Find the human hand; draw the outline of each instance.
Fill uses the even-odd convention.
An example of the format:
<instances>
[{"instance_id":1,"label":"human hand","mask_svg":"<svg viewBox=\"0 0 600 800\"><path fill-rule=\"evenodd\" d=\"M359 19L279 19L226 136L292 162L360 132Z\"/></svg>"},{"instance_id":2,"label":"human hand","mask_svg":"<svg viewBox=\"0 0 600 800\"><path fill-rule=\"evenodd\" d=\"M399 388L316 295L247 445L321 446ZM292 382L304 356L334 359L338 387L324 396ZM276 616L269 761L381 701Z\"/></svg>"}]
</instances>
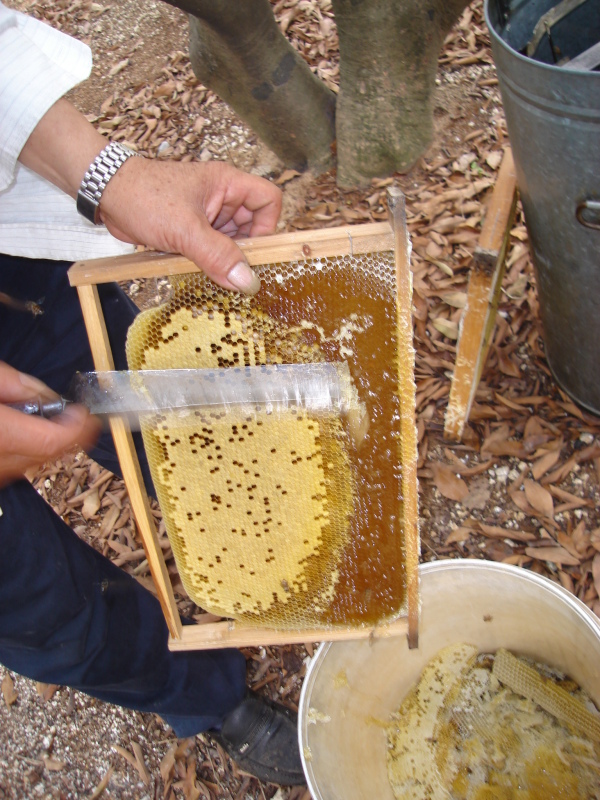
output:
<instances>
[{"instance_id":1,"label":"human hand","mask_svg":"<svg viewBox=\"0 0 600 800\"><path fill-rule=\"evenodd\" d=\"M20 372L0 361L0 487L22 477L28 469L54 459L77 444L84 448L93 444L99 432L99 423L85 408L77 405L70 406L60 415L50 420L28 415L3 404L26 401L39 396L48 399L54 396L45 384L30 376Z\"/></svg>"},{"instance_id":2,"label":"human hand","mask_svg":"<svg viewBox=\"0 0 600 800\"><path fill-rule=\"evenodd\" d=\"M275 229L281 208L281 191L265 179L242 172L222 162L186 163L130 158L110 180L103 194L100 206L101 219L116 238L136 244L143 244L158 250L182 254L193 262L217 283L226 288L254 295L260 287L260 282L233 240L272 233Z\"/></svg>"},{"instance_id":3,"label":"human hand","mask_svg":"<svg viewBox=\"0 0 600 800\"><path fill-rule=\"evenodd\" d=\"M100 201L100 217L114 236L124 241L184 255L220 285L250 294L256 294L261 284L233 239L274 233L281 208L281 191L267 180L243 172L221 162L179 162L137 158L129 158L109 181ZM61 99L50 108L38 123L20 153L19 161L75 198L85 171L108 142L69 101Z\"/></svg>"}]
</instances>

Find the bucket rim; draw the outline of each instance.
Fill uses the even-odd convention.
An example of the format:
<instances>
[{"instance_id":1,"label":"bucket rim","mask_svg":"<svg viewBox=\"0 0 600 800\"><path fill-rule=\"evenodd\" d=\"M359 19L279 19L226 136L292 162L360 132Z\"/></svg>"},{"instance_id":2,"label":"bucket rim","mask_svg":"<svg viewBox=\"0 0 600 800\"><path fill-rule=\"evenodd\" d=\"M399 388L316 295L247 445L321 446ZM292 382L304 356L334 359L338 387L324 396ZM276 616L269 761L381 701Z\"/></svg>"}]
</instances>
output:
<instances>
[{"instance_id":1,"label":"bucket rim","mask_svg":"<svg viewBox=\"0 0 600 800\"><path fill-rule=\"evenodd\" d=\"M541 575L515 565L483 560L467 559L447 559L419 564L418 571L420 578L429 574L446 571L478 571L486 573L494 572L509 575L527 583L532 584L562 600L600 637L600 619L578 598L562 586ZM298 708L298 741L302 765L308 787L314 800L322 800L322 796L314 780L309 758L305 750L304 728L308 713L309 693L315 682L317 674L328 651L336 642L322 641L309 664L303 681Z\"/></svg>"},{"instance_id":2,"label":"bucket rim","mask_svg":"<svg viewBox=\"0 0 600 800\"><path fill-rule=\"evenodd\" d=\"M490 19L489 7L492 0L484 0L484 18L491 37L499 45L524 64L528 64L528 68L539 68L550 73L565 75L565 70L559 66L543 62L523 55L516 50L501 37ZM600 81L600 72L573 68L568 70L569 76L587 76L592 80L596 79Z\"/></svg>"}]
</instances>

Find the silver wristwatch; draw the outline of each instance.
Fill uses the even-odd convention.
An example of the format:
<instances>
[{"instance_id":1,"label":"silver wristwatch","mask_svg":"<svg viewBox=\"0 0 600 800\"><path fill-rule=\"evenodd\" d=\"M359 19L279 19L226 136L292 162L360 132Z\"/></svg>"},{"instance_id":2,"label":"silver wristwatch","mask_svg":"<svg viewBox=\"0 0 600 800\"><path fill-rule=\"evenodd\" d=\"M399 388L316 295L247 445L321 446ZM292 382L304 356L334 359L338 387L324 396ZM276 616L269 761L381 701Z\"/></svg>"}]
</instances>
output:
<instances>
[{"instance_id":1,"label":"silver wristwatch","mask_svg":"<svg viewBox=\"0 0 600 800\"><path fill-rule=\"evenodd\" d=\"M102 195L109 181L128 158L138 155L135 151L117 142L111 142L99 154L86 172L77 195L77 209L80 214L96 225L102 224L99 217L99 206Z\"/></svg>"}]
</instances>

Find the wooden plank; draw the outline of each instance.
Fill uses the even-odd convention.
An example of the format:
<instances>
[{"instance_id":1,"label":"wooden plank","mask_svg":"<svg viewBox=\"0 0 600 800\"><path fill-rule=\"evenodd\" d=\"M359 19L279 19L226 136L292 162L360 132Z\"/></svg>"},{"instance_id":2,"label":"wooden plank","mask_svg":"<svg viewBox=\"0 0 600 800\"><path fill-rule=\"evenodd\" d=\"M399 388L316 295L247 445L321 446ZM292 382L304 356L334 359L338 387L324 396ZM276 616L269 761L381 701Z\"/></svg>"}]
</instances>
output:
<instances>
[{"instance_id":1,"label":"wooden plank","mask_svg":"<svg viewBox=\"0 0 600 800\"><path fill-rule=\"evenodd\" d=\"M134 516L140 532L149 566L171 636L177 638L181 635L182 627L166 565L158 540L154 519L151 511L131 433L125 421L116 417L110 419L110 426L123 476L129 495ZM98 293L96 286L81 286L77 289L95 366L98 371L114 371L114 364Z\"/></svg>"},{"instance_id":2,"label":"wooden plank","mask_svg":"<svg viewBox=\"0 0 600 800\"><path fill-rule=\"evenodd\" d=\"M386 222L311 231L285 233L236 241L251 266L257 267L268 264L298 260L392 250L394 242L390 225ZM69 280L72 286L76 286L189 273L201 271L194 263L181 256L148 251L123 256L76 262L69 270Z\"/></svg>"},{"instance_id":3,"label":"wooden plank","mask_svg":"<svg viewBox=\"0 0 600 800\"><path fill-rule=\"evenodd\" d=\"M245 626L239 622L225 621L184 626L180 638L169 637L168 648L173 651L203 650L227 647L239 647L296 644L308 642L337 641L368 638L375 639L406 635L408 631L408 622L406 618L400 618L391 623L374 627L346 629L306 629L299 631L285 631Z\"/></svg>"},{"instance_id":4,"label":"wooden plank","mask_svg":"<svg viewBox=\"0 0 600 800\"><path fill-rule=\"evenodd\" d=\"M565 69L570 70L581 70L590 71L596 69L600 64L600 42L598 42L568 62L560 65Z\"/></svg>"},{"instance_id":5,"label":"wooden plank","mask_svg":"<svg viewBox=\"0 0 600 800\"><path fill-rule=\"evenodd\" d=\"M506 254L515 213L517 198L516 176L511 151L507 148L474 257L474 265L471 271L466 304L461 322L455 367L445 421L444 435L448 439L460 441L472 406L488 351L500 296Z\"/></svg>"},{"instance_id":6,"label":"wooden plank","mask_svg":"<svg viewBox=\"0 0 600 800\"><path fill-rule=\"evenodd\" d=\"M418 647L419 603L418 570L419 550L417 462L416 391L414 376L415 352L413 343L412 298L412 275L410 270L409 237L406 222L405 197L398 187L389 187L387 194L388 204L395 244L396 283L398 376L398 391L400 402L400 426L401 440L400 445L402 476L403 529L405 540L405 561L407 588L408 626L408 643L410 649Z\"/></svg>"},{"instance_id":7,"label":"wooden plank","mask_svg":"<svg viewBox=\"0 0 600 800\"><path fill-rule=\"evenodd\" d=\"M481 233L474 254L475 263L483 267L487 267L491 270L495 270L498 265L498 260L506 241L507 228L511 225L514 218L516 203L516 174L511 148L506 148L489 205L487 209Z\"/></svg>"}]
</instances>

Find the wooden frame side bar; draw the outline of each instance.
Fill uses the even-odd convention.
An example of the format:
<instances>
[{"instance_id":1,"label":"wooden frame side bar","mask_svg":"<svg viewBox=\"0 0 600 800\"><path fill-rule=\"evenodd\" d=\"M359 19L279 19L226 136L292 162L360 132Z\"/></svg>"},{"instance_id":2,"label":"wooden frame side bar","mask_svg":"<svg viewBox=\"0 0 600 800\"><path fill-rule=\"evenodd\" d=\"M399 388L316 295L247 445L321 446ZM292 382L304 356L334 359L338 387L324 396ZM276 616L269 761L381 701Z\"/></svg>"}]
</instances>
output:
<instances>
[{"instance_id":1,"label":"wooden frame side bar","mask_svg":"<svg viewBox=\"0 0 600 800\"><path fill-rule=\"evenodd\" d=\"M448 439L460 441L468 418L486 360L499 302L506 255L516 210L517 196L516 177L512 153L509 147L505 153L475 253L473 267L470 274L466 305L461 322L457 353L445 423L444 435Z\"/></svg>"},{"instance_id":2,"label":"wooden frame side bar","mask_svg":"<svg viewBox=\"0 0 600 800\"><path fill-rule=\"evenodd\" d=\"M407 591L408 625L408 644L411 649L418 647L419 605L419 581L418 577L419 543L417 464L418 460L416 417L416 390L414 377L415 352L413 343L412 296L412 274L410 268L410 245L406 220L405 197L398 187L390 187L387 193L388 205L395 242L396 285L398 373L398 387L400 402L400 411L403 514L403 522L405 541L405 559Z\"/></svg>"},{"instance_id":3,"label":"wooden frame side bar","mask_svg":"<svg viewBox=\"0 0 600 800\"><path fill-rule=\"evenodd\" d=\"M159 544L155 525L130 430L125 421L119 418L110 418L110 425L119 461L152 576L171 637L177 638L181 636L182 627L165 561ZM85 324L95 365L98 371L110 371L115 369L102 310L96 286L78 286L78 292Z\"/></svg>"},{"instance_id":4,"label":"wooden frame side bar","mask_svg":"<svg viewBox=\"0 0 600 800\"><path fill-rule=\"evenodd\" d=\"M308 259L391 250L395 247L390 225L386 222L311 231L277 234L240 240L236 242L252 266ZM149 251L122 256L76 262L68 271L71 286L77 286L152 277L157 277L201 271L194 263L181 256Z\"/></svg>"}]
</instances>

